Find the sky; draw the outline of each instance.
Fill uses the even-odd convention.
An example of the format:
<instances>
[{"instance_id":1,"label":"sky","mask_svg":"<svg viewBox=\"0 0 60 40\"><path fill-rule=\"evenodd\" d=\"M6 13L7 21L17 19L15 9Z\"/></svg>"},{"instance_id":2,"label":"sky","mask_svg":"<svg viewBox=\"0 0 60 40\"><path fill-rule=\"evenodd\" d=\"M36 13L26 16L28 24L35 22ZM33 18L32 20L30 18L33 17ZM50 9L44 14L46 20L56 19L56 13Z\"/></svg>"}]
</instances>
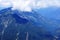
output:
<instances>
[{"instance_id":1,"label":"sky","mask_svg":"<svg viewBox=\"0 0 60 40\"><path fill-rule=\"evenodd\" d=\"M33 10L34 9L46 8L51 7L58 7L56 8L60 7L60 0L0 0L0 7L3 8L12 7L12 10L16 10L15 9L23 11L29 11L29 12Z\"/></svg>"}]
</instances>

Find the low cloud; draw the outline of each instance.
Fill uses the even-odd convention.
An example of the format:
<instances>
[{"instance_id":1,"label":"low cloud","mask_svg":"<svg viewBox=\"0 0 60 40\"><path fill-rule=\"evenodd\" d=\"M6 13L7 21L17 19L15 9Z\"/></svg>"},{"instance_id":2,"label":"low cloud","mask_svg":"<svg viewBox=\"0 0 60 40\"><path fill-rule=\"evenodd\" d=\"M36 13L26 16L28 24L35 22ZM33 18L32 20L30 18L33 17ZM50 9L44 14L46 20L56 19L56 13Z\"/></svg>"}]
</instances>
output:
<instances>
[{"instance_id":1,"label":"low cloud","mask_svg":"<svg viewBox=\"0 0 60 40\"><path fill-rule=\"evenodd\" d=\"M14 10L16 9L22 11L32 11L33 9L37 9L50 7L60 7L60 1L58 0L0 0L0 6L3 7L10 7L11 6L13 11Z\"/></svg>"}]
</instances>

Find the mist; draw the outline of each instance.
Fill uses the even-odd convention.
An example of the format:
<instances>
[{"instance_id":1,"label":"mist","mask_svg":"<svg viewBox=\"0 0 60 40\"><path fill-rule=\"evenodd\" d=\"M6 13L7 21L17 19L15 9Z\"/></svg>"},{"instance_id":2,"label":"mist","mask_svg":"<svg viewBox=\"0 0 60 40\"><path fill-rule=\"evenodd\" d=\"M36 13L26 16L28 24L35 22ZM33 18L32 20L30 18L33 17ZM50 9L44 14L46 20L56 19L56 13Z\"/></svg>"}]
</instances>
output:
<instances>
[{"instance_id":1,"label":"mist","mask_svg":"<svg viewBox=\"0 0 60 40\"><path fill-rule=\"evenodd\" d=\"M12 10L17 10L15 9L22 11L26 11L31 12L32 10L44 8L53 7L60 7L60 1L58 0L0 0L0 8L3 8L12 7Z\"/></svg>"}]
</instances>

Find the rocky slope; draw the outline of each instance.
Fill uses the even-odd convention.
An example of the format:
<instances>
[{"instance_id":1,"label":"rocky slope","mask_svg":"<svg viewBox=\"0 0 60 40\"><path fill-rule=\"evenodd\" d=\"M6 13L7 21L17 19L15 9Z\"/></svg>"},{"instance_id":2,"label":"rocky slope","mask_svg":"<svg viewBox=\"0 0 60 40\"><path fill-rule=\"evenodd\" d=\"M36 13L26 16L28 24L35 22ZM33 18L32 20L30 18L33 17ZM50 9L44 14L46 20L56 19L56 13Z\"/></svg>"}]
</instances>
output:
<instances>
[{"instance_id":1,"label":"rocky slope","mask_svg":"<svg viewBox=\"0 0 60 40\"><path fill-rule=\"evenodd\" d=\"M21 12L21 13L26 13L26 14L24 14L22 16L26 15L27 16L27 18L24 18L24 17L20 17L21 15L18 16L18 14L15 13L19 13L18 11L15 10L15 11L12 11L11 8L7 8L0 11L0 40L53 40L56 39L56 37L46 30L45 28L46 25L48 26L47 24L49 23L46 23L47 20L44 20L44 18L37 17L36 15L33 14L33 15L35 18L38 18L38 19L35 20L38 20L39 22L36 21L31 17L32 19L30 19L30 17L29 17L31 15L32 16L31 14L27 14L27 13L29 13L29 12ZM40 21L39 18L41 19ZM29 15L28 17L27 15ZM29 18L28 20L27 18ZM59 38L57 40L59 40ZM39 16L39 15L38 15ZM39 25L38 25L39 24ZM45 25L46 24L46 25Z\"/></svg>"}]
</instances>

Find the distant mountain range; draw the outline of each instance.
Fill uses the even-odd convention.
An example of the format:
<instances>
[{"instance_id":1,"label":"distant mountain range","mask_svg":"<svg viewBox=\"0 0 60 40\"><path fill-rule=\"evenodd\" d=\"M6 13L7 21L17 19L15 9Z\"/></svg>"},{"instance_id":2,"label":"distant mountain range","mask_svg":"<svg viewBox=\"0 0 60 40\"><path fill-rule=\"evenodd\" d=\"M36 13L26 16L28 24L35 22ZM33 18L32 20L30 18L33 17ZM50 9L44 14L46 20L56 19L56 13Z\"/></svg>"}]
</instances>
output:
<instances>
[{"instance_id":1,"label":"distant mountain range","mask_svg":"<svg viewBox=\"0 0 60 40\"><path fill-rule=\"evenodd\" d=\"M40 12L42 16L44 16L48 18L57 19L59 19L60 21L60 15L59 17L60 13L60 8L58 7L49 7L47 8L39 9L38 12Z\"/></svg>"}]
</instances>

